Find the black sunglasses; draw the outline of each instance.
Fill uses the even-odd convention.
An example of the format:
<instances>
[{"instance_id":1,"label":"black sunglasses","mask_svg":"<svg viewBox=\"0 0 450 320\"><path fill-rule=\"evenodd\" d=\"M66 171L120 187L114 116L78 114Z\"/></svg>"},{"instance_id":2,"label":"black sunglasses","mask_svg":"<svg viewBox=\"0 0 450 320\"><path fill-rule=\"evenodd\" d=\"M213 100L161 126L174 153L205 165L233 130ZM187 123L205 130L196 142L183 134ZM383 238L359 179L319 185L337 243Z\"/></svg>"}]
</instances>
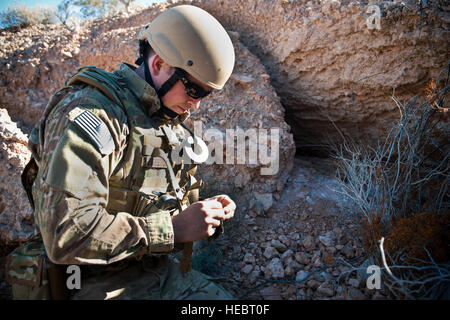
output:
<instances>
[{"instance_id":1,"label":"black sunglasses","mask_svg":"<svg viewBox=\"0 0 450 320\"><path fill-rule=\"evenodd\" d=\"M183 70L179 68L176 68L176 73L178 77L182 82L185 88L185 91L187 95L194 99L200 99L205 97L212 93L212 90L205 90L204 88L188 79L187 77L187 73Z\"/></svg>"}]
</instances>

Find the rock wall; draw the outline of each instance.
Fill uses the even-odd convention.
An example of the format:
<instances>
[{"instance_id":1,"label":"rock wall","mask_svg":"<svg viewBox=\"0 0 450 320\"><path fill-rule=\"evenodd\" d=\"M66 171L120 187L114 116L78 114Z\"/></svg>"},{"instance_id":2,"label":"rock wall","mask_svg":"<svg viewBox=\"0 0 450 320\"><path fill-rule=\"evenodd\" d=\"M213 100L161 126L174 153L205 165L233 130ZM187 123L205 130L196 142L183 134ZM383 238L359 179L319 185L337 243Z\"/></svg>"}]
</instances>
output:
<instances>
[{"instance_id":1,"label":"rock wall","mask_svg":"<svg viewBox=\"0 0 450 320\"><path fill-rule=\"evenodd\" d=\"M20 176L31 155L27 147L28 138L17 126L11 119L5 109L0 109L0 175L1 179L0 192L0 243L7 244L15 243L28 238L33 234L33 218L32 211L25 193L21 184Z\"/></svg>"},{"instance_id":2,"label":"rock wall","mask_svg":"<svg viewBox=\"0 0 450 320\"><path fill-rule=\"evenodd\" d=\"M211 13L228 28L239 32L243 43L260 58L271 77L270 81L275 88L286 110L286 120L292 127L297 149L313 149L315 145L321 147L329 141L334 143L342 141L341 135L330 120L334 121L344 135L370 142L383 135L394 119L398 119L398 110L391 96L395 95L400 101L406 103L409 97L425 94L423 89L431 79L437 77L442 69L446 68L449 59L450 27L450 9L448 1L366 1L344 0L303 1L285 0L276 1L244 0L229 1L223 0L195 0L192 4L202 7ZM374 11L368 13L371 4L377 4L381 16L378 30L371 17Z\"/></svg>"},{"instance_id":3,"label":"rock wall","mask_svg":"<svg viewBox=\"0 0 450 320\"><path fill-rule=\"evenodd\" d=\"M217 92L203 100L199 110L192 114L187 123L195 130L195 123L202 123L202 138L207 139L215 133L220 133L219 139L223 144L222 157L216 156L224 163L216 163L199 166L200 177L207 183L207 189L219 192L227 192L234 195L239 204L248 207L256 215L266 213L278 199L286 181L291 173L295 151L295 147L290 128L284 121L284 109L277 94L269 82L269 77L264 67L255 56L239 41L240 35L236 32L230 32L236 55L236 64L232 75L222 91ZM245 154L239 146L238 129L242 136L247 133L245 144ZM227 148L233 139L232 156L228 157L227 152L231 155ZM253 146L256 151L255 157L250 155ZM214 146L216 139L211 138L210 145ZM267 141L262 140L267 134ZM265 155L269 155L268 159L264 159Z\"/></svg>"}]
</instances>

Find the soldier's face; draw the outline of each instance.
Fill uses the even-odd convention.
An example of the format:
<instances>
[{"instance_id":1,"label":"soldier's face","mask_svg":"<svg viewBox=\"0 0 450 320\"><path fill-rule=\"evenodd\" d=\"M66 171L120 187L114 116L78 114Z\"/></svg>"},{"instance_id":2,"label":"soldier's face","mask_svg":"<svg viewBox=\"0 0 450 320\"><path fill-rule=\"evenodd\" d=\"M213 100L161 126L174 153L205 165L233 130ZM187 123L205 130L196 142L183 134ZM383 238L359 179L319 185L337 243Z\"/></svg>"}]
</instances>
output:
<instances>
[{"instance_id":1,"label":"soldier's face","mask_svg":"<svg viewBox=\"0 0 450 320\"><path fill-rule=\"evenodd\" d=\"M194 99L187 94L183 83L179 80L161 99L165 106L178 114L182 114L192 109L195 110L199 109L201 99ZM166 64L158 55L155 55L151 64L152 78L157 89L161 87L163 83L171 77L175 71L175 69ZM188 80L200 86L207 92L213 89L205 85L190 75L187 74Z\"/></svg>"}]
</instances>

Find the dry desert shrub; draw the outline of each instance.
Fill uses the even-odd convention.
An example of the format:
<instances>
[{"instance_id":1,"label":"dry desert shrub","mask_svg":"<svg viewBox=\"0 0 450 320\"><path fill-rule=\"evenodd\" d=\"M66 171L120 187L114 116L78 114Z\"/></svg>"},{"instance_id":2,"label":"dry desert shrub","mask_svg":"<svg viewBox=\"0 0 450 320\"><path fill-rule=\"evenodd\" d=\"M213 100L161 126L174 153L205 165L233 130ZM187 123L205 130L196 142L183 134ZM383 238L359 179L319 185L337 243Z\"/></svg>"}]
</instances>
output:
<instances>
[{"instance_id":1,"label":"dry desert shrub","mask_svg":"<svg viewBox=\"0 0 450 320\"><path fill-rule=\"evenodd\" d=\"M0 13L0 28L19 29L24 28L38 24L51 24L56 22L54 14L55 14L55 9L51 7L47 6L39 6L34 8L30 8L25 5L19 5L15 5L7 8L7 9Z\"/></svg>"},{"instance_id":2,"label":"dry desert shrub","mask_svg":"<svg viewBox=\"0 0 450 320\"><path fill-rule=\"evenodd\" d=\"M444 77L431 82L426 89L426 97L420 101L417 96L407 103L402 103L392 96L399 110L400 119L389 131L385 140L376 149L347 141L334 151L338 166L338 177L345 195L354 201L358 209L358 213L355 217L360 224L365 251L386 273L384 283L394 297L412 299L432 299L441 298L449 294L450 282L450 222L448 186L449 182L449 164L450 146L448 101L450 62L445 70L439 75Z\"/></svg>"}]
</instances>

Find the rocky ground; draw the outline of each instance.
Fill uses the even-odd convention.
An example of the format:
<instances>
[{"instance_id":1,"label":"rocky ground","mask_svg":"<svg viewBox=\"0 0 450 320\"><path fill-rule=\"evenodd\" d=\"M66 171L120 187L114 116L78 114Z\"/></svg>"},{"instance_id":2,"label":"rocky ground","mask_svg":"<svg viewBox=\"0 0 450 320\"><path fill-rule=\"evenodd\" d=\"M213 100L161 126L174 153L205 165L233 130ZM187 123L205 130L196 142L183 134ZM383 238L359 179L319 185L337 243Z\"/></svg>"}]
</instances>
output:
<instances>
[{"instance_id":1,"label":"rocky ground","mask_svg":"<svg viewBox=\"0 0 450 320\"><path fill-rule=\"evenodd\" d=\"M386 291L380 290L370 290L366 288L366 268L368 264L362 248L355 219L351 214L351 209L334 190L338 189L337 181L333 178L334 172L333 162L328 159L296 157L294 169L285 189L277 202L266 217L253 218L248 214L238 212L236 216L237 221L230 222L227 227L228 233L219 241L223 256L221 271L230 272L229 276L219 277L220 283L238 297L244 299L285 299L289 300L330 299L388 299Z\"/></svg>"}]
</instances>

